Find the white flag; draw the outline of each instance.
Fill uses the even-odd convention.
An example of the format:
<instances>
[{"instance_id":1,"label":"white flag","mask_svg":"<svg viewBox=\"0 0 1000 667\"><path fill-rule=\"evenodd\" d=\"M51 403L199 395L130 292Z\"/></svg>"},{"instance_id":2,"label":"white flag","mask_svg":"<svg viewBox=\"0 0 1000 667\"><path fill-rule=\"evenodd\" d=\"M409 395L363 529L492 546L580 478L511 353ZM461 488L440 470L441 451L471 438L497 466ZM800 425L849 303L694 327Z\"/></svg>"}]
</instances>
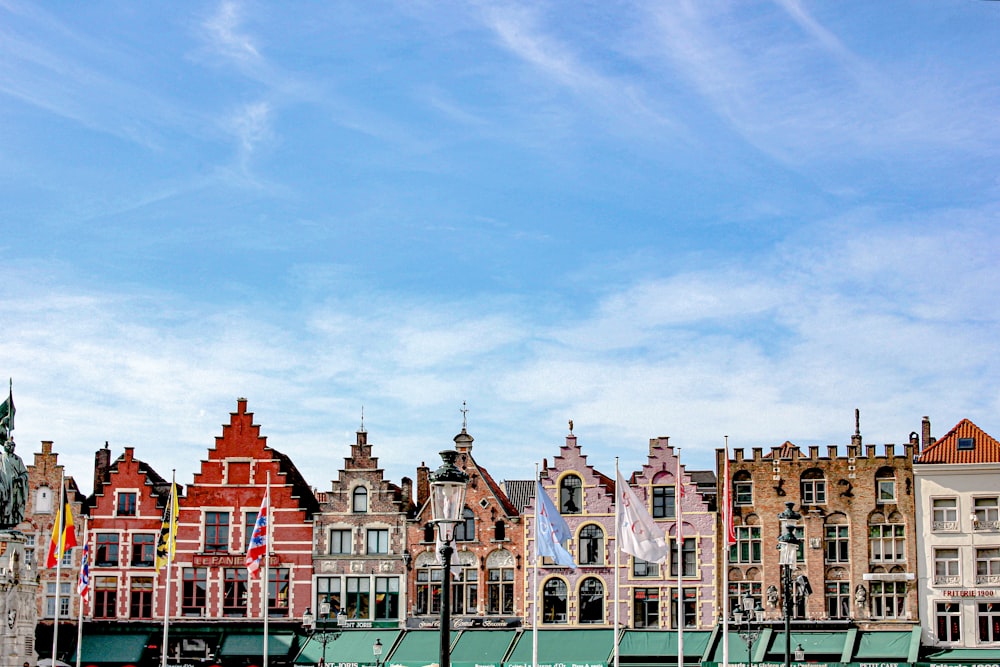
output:
<instances>
[{"instance_id":1,"label":"white flag","mask_svg":"<svg viewBox=\"0 0 1000 667\"><path fill-rule=\"evenodd\" d=\"M659 528L629 485L623 480L619 472L617 476L617 500L621 505L619 513L619 524L617 528L617 538L622 551L635 557L654 563L664 562L669 552L663 533Z\"/></svg>"}]
</instances>

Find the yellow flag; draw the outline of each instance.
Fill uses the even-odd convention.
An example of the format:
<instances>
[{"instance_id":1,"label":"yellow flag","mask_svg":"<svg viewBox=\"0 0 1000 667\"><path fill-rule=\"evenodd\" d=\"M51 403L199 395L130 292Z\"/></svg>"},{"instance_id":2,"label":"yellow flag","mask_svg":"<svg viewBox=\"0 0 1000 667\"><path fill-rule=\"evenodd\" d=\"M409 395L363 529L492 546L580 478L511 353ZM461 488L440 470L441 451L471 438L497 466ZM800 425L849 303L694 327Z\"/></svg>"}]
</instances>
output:
<instances>
[{"instance_id":1,"label":"yellow flag","mask_svg":"<svg viewBox=\"0 0 1000 667\"><path fill-rule=\"evenodd\" d=\"M159 538L156 549L156 560L155 565L157 572L164 564L168 564L173 560L173 556L176 552L177 517L179 509L178 504L176 483L172 483L169 501L164 510Z\"/></svg>"}]
</instances>

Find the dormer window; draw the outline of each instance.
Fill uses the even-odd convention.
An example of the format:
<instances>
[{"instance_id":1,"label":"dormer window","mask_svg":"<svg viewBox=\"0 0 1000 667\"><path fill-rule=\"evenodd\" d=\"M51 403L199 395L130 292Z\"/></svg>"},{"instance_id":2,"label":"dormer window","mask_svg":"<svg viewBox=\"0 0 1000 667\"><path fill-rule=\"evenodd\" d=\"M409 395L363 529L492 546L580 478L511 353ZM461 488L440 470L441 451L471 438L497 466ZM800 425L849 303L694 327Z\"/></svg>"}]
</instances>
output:
<instances>
[{"instance_id":1,"label":"dormer window","mask_svg":"<svg viewBox=\"0 0 1000 667\"><path fill-rule=\"evenodd\" d=\"M966 451L974 449L974 438L959 438L957 442L957 449L960 451L966 450Z\"/></svg>"}]
</instances>

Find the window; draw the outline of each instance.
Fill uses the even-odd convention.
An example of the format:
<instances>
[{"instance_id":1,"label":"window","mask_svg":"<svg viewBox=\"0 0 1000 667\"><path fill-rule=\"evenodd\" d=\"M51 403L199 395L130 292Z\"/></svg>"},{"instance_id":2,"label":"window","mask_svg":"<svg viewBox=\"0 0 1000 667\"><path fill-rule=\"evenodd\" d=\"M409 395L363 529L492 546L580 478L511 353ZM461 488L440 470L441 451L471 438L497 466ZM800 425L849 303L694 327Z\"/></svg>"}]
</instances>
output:
<instances>
[{"instance_id":1,"label":"window","mask_svg":"<svg viewBox=\"0 0 1000 667\"><path fill-rule=\"evenodd\" d=\"M367 513L368 509L368 491L366 487L362 486L358 486L353 490L352 497L352 511L355 513Z\"/></svg>"},{"instance_id":2,"label":"window","mask_svg":"<svg viewBox=\"0 0 1000 667\"><path fill-rule=\"evenodd\" d=\"M896 495L895 472L892 468L882 468L877 471L875 476L876 486L876 500L877 504L896 503Z\"/></svg>"},{"instance_id":3,"label":"window","mask_svg":"<svg viewBox=\"0 0 1000 667\"><path fill-rule=\"evenodd\" d=\"M906 582L882 581L872 581L870 587L872 618L881 619L905 618L905 610Z\"/></svg>"},{"instance_id":4,"label":"window","mask_svg":"<svg viewBox=\"0 0 1000 667\"><path fill-rule=\"evenodd\" d=\"M505 530L505 524L503 520L499 520L495 522L494 529L494 541L506 541Z\"/></svg>"},{"instance_id":5,"label":"window","mask_svg":"<svg viewBox=\"0 0 1000 667\"><path fill-rule=\"evenodd\" d=\"M487 613L493 615L514 615L514 567L494 567L487 570Z\"/></svg>"},{"instance_id":6,"label":"window","mask_svg":"<svg viewBox=\"0 0 1000 667\"><path fill-rule=\"evenodd\" d=\"M542 607L542 623L549 624L564 624L568 623L567 614L567 585L563 580L554 578L546 580L543 586Z\"/></svg>"},{"instance_id":7,"label":"window","mask_svg":"<svg viewBox=\"0 0 1000 667\"><path fill-rule=\"evenodd\" d=\"M734 504L740 506L753 505L753 486L750 474L746 471L739 471L734 475L733 482L733 494Z\"/></svg>"},{"instance_id":8,"label":"window","mask_svg":"<svg viewBox=\"0 0 1000 667\"><path fill-rule=\"evenodd\" d=\"M199 567L197 568L184 568L182 578L182 615L187 616L203 616L206 604L207 576L207 568Z\"/></svg>"},{"instance_id":9,"label":"window","mask_svg":"<svg viewBox=\"0 0 1000 667\"><path fill-rule=\"evenodd\" d=\"M604 585L600 579L593 577L588 577L580 584L579 599L579 623L584 624L599 624L604 622Z\"/></svg>"},{"instance_id":10,"label":"window","mask_svg":"<svg viewBox=\"0 0 1000 667\"><path fill-rule=\"evenodd\" d=\"M478 596L478 569L474 567L464 567L457 572L453 570L452 579L452 591L451 595L452 613L473 615L477 612Z\"/></svg>"},{"instance_id":11,"label":"window","mask_svg":"<svg viewBox=\"0 0 1000 667\"><path fill-rule=\"evenodd\" d=\"M435 532L433 523L429 523L424 526L423 531L423 536L422 543L435 543Z\"/></svg>"},{"instance_id":12,"label":"window","mask_svg":"<svg viewBox=\"0 0 1000 667\"><path fill-rule=\"evenodd\" d=\"M806 505L818 505L826 503L826 481L821 470L814 468L803 471L800 481L801 504Z\"/></svg>"},{"instance_id":13,"label":"window","mask_svg":"<svg viewBox=\"0 0 1000 667\"><path fill-rule=\"evenodd\" d=\"M130 610L129 617L135 619L152 619L153 590L153 577L132 577L130 584Z\"/></svg>"},{"instance_id":14,"label":"window","mask_svg":"<svg viewBox=\"0 0 1000 667\"><path fill-rule=\"evenodd\" d=\"M579 565L603 565L605 561L604 554L604 533L602 529L595 524L588 524L580 530L579 545Z\"/></svg>"},{"instance_id":15,"label":"window","mask_svg":"<svg viewBox=\"0 0 1000 667\"><path fill-rule=\"evenodd\" d=\"M874 524L869 527L869 535L871 550L871 560L875 562L900 562L905 561L905 526L901 524Z\"/></svg>"},{"instance_id":16,"label":"window","mask_svg":"<svg viewBox=\"0 0 1000 667\"><path fill-rule=\"evenodd\" d=\"M156 535L136 533L132 535L132 544L131 563L133 567L153 567L155 562L155 555Z\"/></svg>"},{"instance_id":17,"label":"window","mask_svg":"<svg viewBox=\"0 0 1000 667\"><path fill-rule=\"evenodd\" d=\"M417 568L416 583L416 614L440 614L442 570L440 567L429 567L425 566Z\"/></svg>"},{"instance_id":18,"label":"window","mask_svg":"<svg viewBox=\"0 0 1000 667\"><path fill-rule=\"evenodd\" d=\"M934 550L934 576L933 583L936 585L954 585L960 583L959 568L959 550L956 548L940 548Z\"/></svg>"},{"instance_id":19,"label":"window","mask_svg":"<svg viewBox=\"0 0 1000 667\"><path fill-rule=\"evenodd\" d=\"M695 588L683 588L683 602L682 606L683 620L683 628L689 628L695 627L697 616L697 596ZM676 588L670 588L671 610L671 628L677 628L679 615L678 612L678 597Z\"/></svg>"},{"instance_id":20,"label":"window","mask_svg":"<svg viewBox=\"0 0 1000 667\"><path fill-rule=\"evenodd\" d=\"M223 572L223 614L228 617L245 617L247 613L247 568L225 568Z\"/></svg>"},{"instance_id":21,"label":"window","mask_svg":"<svg viewBox=\"0 0 1000 667\"><path fill-rule=\"evenodd\" d=\"M59 618L64 619L70 615L71 591L71 584L68 582L60 582L59 587ZM44 614L45 618L55 618L56 593L56 583L46 583L46 594Z\"/></svg>"},{"instance_id":22,"label":"window","mask_svg":"<svg viewBox=\"0 0 1000 667\"><path fill-rule=\"evenodd\" d=\"M117 516L136 516L136 498L137 494L134 492L119 492L117 496L117 507L116 512Z\"/></svg>"},{"instance_id":23,"label":"window","mask_svg":"<svg viewBox=\"0 0 1000 667\"><path fill-rule=\"evenodd\" d=\"M652 489L652 518L675 518L676 507L675 500L675 486L654 486Z\"/></svg>"},{"instance_id":24,"label":"window","mask_svg":"<svg viewBox=\"0 0 1000 667\"><path fill-rule=\"evenodd\" d=\"M338 577L319 577L316 581L316 602L315 609L318 615L322 613L325 604L327 605L325 610L329 617L334 618L338 615L342 608L341 601L341 579Z\"/></svg>"},{"instance_id":25,"label":"window","mask_svg":"<svg viewBox=\"0 0 1000 667\"><path fill-rule=\"evenodd\" d=\"M842 562L848 562L850 558L848 532L848 525L825 525L825 544L826 548L825 559L827 563Z\"/></svg>"},{"instance_id":26,"label":"window","mask_svg":"<svg viewBox=\"0 0 1000 667\"><path fill-rule=\"evenodd\" d=\"M228 552L229 548L229 534L230 516L228 512L210 511L205 513L205 552Z\"/></svg>"},{"instance_id":27,"label":"window","mask_svg":"<svg viewBox=\"0 0 1000 667\"><path fill-rule=\"evenodd\" d=\"M659 577L660 568L658 563L654 563L638 558L634 558L632 565L632 575L634 578Z\"/></svg>"},{"instance_id":28,"label":"window","mask_svg":"<svg viewBox=\"0 0 1000 667\"><path fill-rule=\"evenodd\" d=\"M370 579L367 577L347 577L346 582L345 611L347 618L354 619L368 619L370 616Z\"/></svg>"},{"instance_id":29,"label":"window","mask_svg":"<svg viewBox=\"0 0 1000 667\"><path fill-rule=\"evenodd\" d=\"M353 553L352 544L352 531L349 529L332 529L330 533L329 550L329 554L338 554L349 555Z\"/></svg>"},{"instance_id":30,"label":"window","mask_svg":"<svg viewBox=\"0 0 1000 667\"><path fill-rule=\"evenodd\" d=\"M936 632L938 641L943 642L957 642L961 640L961 619L960 608L958 604L949 602L939 602L935 604L936 614Z\"/></svg>"},{"instance_id":31,"label":"window","mask_svg":"<svg viewBox=\"0 0 1000 667\"><path fill-rule=\"evenodd\" d=\"M37 489L34 509L35 513L51 513L53 506L53 494L51 489L46 486L42 486Z\"/></svg>"},{"instance_id":32,"label":"window","mask_svg":"<svg viewBox=\"0 0 1000 667\"><path fill-rule=\"evenodd\" d=\"M389 529L368 529L366 542L367 546L367 554L389 554Z\"/></svg>"},{"instance_id":33,"label":"window","mask_svg":"<svg viewBox=\"0 0 1000 667\"><path fill-rule=\"evenodd\" d=\"M749 597L754 598L754 605L762 602L761 592L762 586L760 581L744 581L732 582L729 583L729 610L735 609L738 606L742 606L744 598Z\"/></svg>"},{"instance_id":34,"label":"window","mask_svg":"<svg viewBox=\"0 0 1000 667\"><path fill-rule=\"evenodd\" d=\"M280 617L288 615L289 593L289 586L290 582L289 577L291 571L287 568L274 568L268 570L268 615L271 617Z\"/></svg>"},{"instance_id":35,"label":"window","mask_svg":"<svg viewBox=\"0 0 1000 667\"><path fill-rule=\"evenodd\" d=\"M974 499L974 517L975 515L974 529L979 530L996 530L1000 525L1000 504L997 497L983 497Z\"/></svg>"},{"instance_id":36,"label":"window","mask_svg":"<svg viewBox=\"0 0 1000 667\"><path fill-rule=\"evenodd\" d=\"M249 510L244 512L244 520L242 540L243 543L248 546L251 537L255 528L256 521L259 513L257 510Z\"/></svg>"},{"instance_id":37,"label":"window","mask_svg":"<svg viewBox=\"0 0 1000 667\"><path fill-rule=\"evenodd\" d=\"M399 617L399 577L376 577L375 582L374 620L397 620Z\"/></svg>"},{"instance_id":38,"label":"window","mask_svg":"<svg viewBox=\"0 0 1000 667\"><path fill-rule=\"evenodd\" d=\"M580 477L571 474L564 477L560 483L560 512L563 514L578 514L582 512L582 482Z\"/></svg>"},{"instance_id":39,"label":"window","mask_svg":"<svg viewBox=\"0 0 1000 667\"><path fill-rule=\"evenodd\" d=\"M961 451L964 450L974 450L974 438L958 438L957 443L957 450Z\"/></svg>"},{"instance_id":40,"label":"window","mask_svg":"<svg viewBox=\"0 0 1000 667\"><path fill-rule=\"evenodd\" d=\"M850 583L845 581L827 581L825 585L825 594L827 613L829 619L850 619L850 604L851 600L850 591Z\"/></svg>"},{"instance_id":41,"label":"window","mask_svg":"<svg viewBox=\"0 0 1000 667\"><path fill-rule=\"evenodd\" d=\"M1000 548L982 548L976 550L976 584L983 584L1000 583Z\"/></svg>"},{"instance_id":42,"label":"window","mask_svg":"<svg viewBox=\"0 0 1000 667\"><path fill-rule=\"evenodd\" d=\"M684 538L682 548L683 569L682 576L697 576L696 546L696 542L695 538ZM676 577L677 575L677 540L671 539L667 542L670 550L670 575Z\"/></svg>"},{"instance_id":43,"label":"window","mask_svg":"<svg viewBox=\"0 0 1000 667\"><path fill-rule=\"evenodd\" d=\"M761 547L760 526L734 526L736 543L730 547L730 562L735 563L761 563Z\"/></svg>"},{"instance_id":44,"label":"window","mask_svg":"<svg viewBox=\"0 0 1000 667\"><path fill-rule=\"evenodd\" d=\"M97 533L96 538L96 551L94 563L96 567L114 567L118 565L119 561L119 537L117 533Z\"/></svg>"},{"instance_id":45,"label":"window","mask_svg":"<svg viewBox=\"0 0 1000 667\"><path fill-rule=\"evenodd\" d=\"M979 631L979 641L982 643L993 643L1000 642L1000 604L992 603L979 603L977 606L977 619Z\"/></svg>"},{"instance_id":46,"label":"window","mask_svg":"<svg viewBox=\"0 0 1000 667\"><path fill-rule=\"evenodd\" d=\"M117 614L116 610L117 604L117 578L105 576L94 576L94 609L93 614L95 619L111 619L116 618Z\"/></svg>"},{"instance_id":47,"label":"window","mask_svg":"<svg viewBox=\"0 0 1000 667\"><path fill-rule=\"evenodd\" d=\"M454 537L455 541L462 542L469 542L476 541L475 526L475 515L467 506L463 511L463 522L456 524Z\"/></svg>"},{"instance_id":48,"label":"window","mask_svg":"<svg viewBox=\"0 0 1000 667\"><path fill-rule=\"evenodd\" d=\"M29 534L25 534L25 538L24 551L26 564L33 565L35 562L36 536L33 532Z\"/></svg>"},{"instance_id":49,"label":"window","mask_svg":"<svg viewBox=\"0 0 1000 667\"><path fill-rule=\"evenodd\" d=\"M959 528L958 520L957 503L957 498L936 498L932 500L932 531L957 531Z\"/></svg>"},{"instance_id":50,"label":"window","mask_svg":"<svg viewBox=\"0 0 1000 667\"><path fill-rule=\"evenodd\" d=\"M655 628L659 626L659 588L635 588L633 591L633 620L636 628Z\"/></svg>"}]
</instances>

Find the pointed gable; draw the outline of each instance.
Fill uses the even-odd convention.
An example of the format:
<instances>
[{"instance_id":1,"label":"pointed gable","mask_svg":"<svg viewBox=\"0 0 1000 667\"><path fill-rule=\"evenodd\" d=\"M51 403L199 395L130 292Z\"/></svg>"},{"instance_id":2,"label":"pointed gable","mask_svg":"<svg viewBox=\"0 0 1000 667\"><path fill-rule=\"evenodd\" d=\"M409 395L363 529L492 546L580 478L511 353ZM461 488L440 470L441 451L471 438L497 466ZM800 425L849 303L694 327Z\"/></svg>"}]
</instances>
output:
<instances>
[{"instance_id":1,"label":"pointed gable","mask_svg":"<svg viewBox=\"0 0 1000 667\"><path fill-rule=\"evenodd\" d=\"M918 458L917 463L932 464L936 463L955 464L1000 463L1000 443L968 419L963 419L944 436L926 448Z\"/></svg>"}]
</instances>

